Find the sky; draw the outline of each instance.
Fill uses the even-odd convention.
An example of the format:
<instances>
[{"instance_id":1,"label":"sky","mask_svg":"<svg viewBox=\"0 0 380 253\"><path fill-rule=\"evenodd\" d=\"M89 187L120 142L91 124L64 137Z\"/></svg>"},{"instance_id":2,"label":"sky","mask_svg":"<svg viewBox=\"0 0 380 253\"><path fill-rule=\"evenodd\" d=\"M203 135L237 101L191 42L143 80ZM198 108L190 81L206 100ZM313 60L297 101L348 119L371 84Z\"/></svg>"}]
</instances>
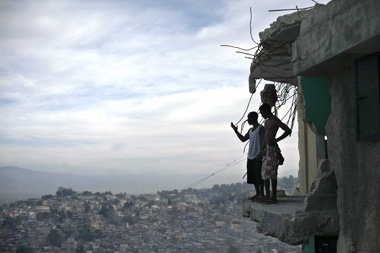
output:
<instances>
[{"instance_id":1,"label":"sky","mask_svg":"<svg viewBox=\"0 0 380 253\"><path fill-rule=\"evenodd\" d=\"M255 46L249 37L250 6L253 12L252 30L255 41L259 40L258 33L266 28L279 16L290 12L267 12L271 9L276 9L314 6L313 1L276 0L258 1L239 0L203 1L147 1L98 1L65 1L22 1L0 0L0 166L13 166L42 171L78 174L102 174L157 173L161 175L181 174L186 175L207 174L222 168L231 161L244 157L243 151L244 145L236 137L230 126L230 121L237 122L242 115L249 99L248 80L250 61L233 49L219 46L225 44L248 48ZM297 137L298 131L295 125L292 136L280 142L285 158L285 164L279 167L279 175L297 175L298 165ZM223 173L242 176L246 170L243 162ZM260 103L259 92L263 86L254 94L249 110L257 110Z\"/></svg>"}]
</instances>

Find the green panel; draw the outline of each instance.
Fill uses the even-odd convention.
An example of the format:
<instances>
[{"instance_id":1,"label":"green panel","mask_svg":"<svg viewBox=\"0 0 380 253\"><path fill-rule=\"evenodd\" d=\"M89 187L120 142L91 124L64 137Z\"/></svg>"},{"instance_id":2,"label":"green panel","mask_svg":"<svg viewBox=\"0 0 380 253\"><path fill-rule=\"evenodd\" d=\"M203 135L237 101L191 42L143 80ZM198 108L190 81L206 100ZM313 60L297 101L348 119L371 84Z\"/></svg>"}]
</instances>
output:
<instances>
[{"instance_id":1,"label":"green panel","mask_svg":"<svg viewBox=\"0 0 380 253\"><path fill-rule=\"evenodd\" d=\"M329 77L302 77L301 82L304 97L305 101L305 114L306 120L313 122L320 136L321 135L326 135L325 126L331 111L331 98L328 83Z\"/></svg>"},{"instance_id":2,"label":"green panel","mask_svg":"<svg viewBox=\"0 0 380 253\"><path fill-rule=\"evenodd\" d=\"M359 140L378 140L380 136L380 113L379 90L379 54L366 56L356 61L356 80L357 98L358 134Z\"/></svg>"},{"instance_id":3,"label":"green panel","mask_svg":"<svg viewBox=\"0 0 380 253\"><path fill-rule=\"evenodd\" d=\"M315 253L315 246L314 235L313 235L310 237L309 238L308 244L305 245L302 251L302 253Z\"/></svg>"}]
</instances>

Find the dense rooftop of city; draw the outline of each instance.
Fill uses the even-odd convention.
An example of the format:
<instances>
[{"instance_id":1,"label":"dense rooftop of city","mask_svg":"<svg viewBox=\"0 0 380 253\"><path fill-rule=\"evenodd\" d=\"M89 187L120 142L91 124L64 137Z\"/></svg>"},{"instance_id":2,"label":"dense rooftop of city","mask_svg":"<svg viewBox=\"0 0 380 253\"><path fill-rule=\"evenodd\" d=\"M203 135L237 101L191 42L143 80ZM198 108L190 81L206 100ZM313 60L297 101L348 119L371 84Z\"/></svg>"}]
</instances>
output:
<instances>
[{"instance_id":1,"label":"dense rooftop of city","mask_svg":"<svg viewBox=\"0 0 380 253\"><path fill-rule=\"evenodd\" d=\"M77 192L70 188L59 188L55 195L49 194L38 198L25 200L2 205L0 209L0 222L1 226L0 247L0 252L182 252L300 252L300 248L283 243L274 238L265 236L256 232L255 223L242 217L241 200L253 194L252 188L246 184L237 183L228 185L215 185L209 189L194 189L190 188L185 190L159 191L154 194L133 195L124 193L113 194L112 192ZM287 183L292 182L287 177Z\"/></svg>"}]
</instances>

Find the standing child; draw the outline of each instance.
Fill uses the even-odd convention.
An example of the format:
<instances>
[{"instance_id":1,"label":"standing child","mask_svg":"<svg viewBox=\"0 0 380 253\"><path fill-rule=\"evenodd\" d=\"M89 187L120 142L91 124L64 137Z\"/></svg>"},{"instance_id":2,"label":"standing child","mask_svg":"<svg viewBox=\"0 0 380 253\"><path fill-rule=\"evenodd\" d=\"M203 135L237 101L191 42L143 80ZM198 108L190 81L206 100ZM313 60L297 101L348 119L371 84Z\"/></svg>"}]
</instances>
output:
<instances>
[{"instance_id":1,"label":"standing child","mask_svg":"<svg viewBox=\"0 0 380 253\"><path fill-rule=\"evenodd\" d=\"M264 197L264 185L263 181L261 177L262 155L262 151L264 135L264 127L257 122L258 116L257 112L250 112L248 115L248 124L252 125L252 128L247 132L245 136L239 133L237 127L231 121L231 126L235 132L238 138L243 142L250 140L247 158L247 184L254 184L255 189L257 194L250 198L253 200L258 197Z\"/></svg>"},{"instance_id":2,"label":"standing child","mask_svg":"<svg viewBox=\"0 0 380 253\"><path fill-rule=\"evenodd\" d=\"M259 109L261 114L266 120L264 124L265 134L263 152L262 179L263 178L265 184L266 196L265 200L272 203L277 203L277 174L279 162L280 151L277 144L280 141L291 134L291 129L285 124L279 120L276 116L271 113L271 107L267 104L262 104ZM279 128L285 131L280 137L276 138L276 135ZM271 180L272 187L272 195L270 198L269 185Z\"/></svg>"}]
</instances>

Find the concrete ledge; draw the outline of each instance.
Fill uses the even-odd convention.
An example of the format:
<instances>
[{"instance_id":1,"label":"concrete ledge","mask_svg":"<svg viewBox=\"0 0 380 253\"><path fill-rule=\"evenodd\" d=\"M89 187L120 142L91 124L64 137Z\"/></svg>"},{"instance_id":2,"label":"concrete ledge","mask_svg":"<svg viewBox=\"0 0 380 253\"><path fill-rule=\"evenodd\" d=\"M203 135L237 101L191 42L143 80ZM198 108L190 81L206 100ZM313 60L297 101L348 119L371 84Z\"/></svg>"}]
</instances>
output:
<instances>
[{"instance_id":1,"label":"concrete ledge","mask_svg":"<svg viewBox=\"0 0 380 253\"><path fill-rule=\"evenodd\" d=\"M304 211L304 197L288 196L289 197L278 198L278 204L269 204L257 202L253 202L248 199L243 199L243 213L244 217L250 217L250 219L257 222L257 227L258 231L266 235L275 237L289 244L295 245L299 244L306 243L309 237L315 233L318 232L326 234L338 234L339 230L338 217L337 209L329 209L310 211Z\"/></svg>"},{"instance_id":2,"label":"concrete ledge","mask_svg":"<svg viewBox=\"0 0 380 253\"><path fill-rule=\"evenodd\" d=\"M304 196L289 196L285 197L278 197L278 204L270 204L258 202L253 202L249 199L243 199L243 207L244 217L249 217L255 221L261 221L265 214L265 212L270 213L277 215L292 215L298 210L302 208L304 201Z\"/></svg>"}]
</instances>

